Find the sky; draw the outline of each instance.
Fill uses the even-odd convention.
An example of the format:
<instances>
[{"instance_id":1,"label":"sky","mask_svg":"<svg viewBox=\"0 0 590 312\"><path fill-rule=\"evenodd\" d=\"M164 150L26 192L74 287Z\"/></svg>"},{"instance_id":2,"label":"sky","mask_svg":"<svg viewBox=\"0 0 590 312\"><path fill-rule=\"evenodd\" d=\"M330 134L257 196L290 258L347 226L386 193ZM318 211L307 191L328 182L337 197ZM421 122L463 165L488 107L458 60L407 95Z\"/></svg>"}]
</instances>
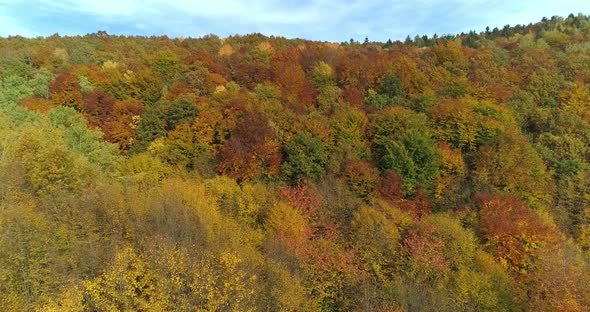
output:
<instances>
[{"instance_id":1,"label":"sky","mask_svg":"<svg viewBox=\"0 0 590 312\"><path fill-rule=\"evenodd\" d=\"M171 37L199 37L209 34L215 34L222 37L238 34L260 33L267 35L335 42L347 41L351 38L361 41L367 36L371 41L402 40L407 36L455 34L472 30L483 31L486 26L502 28L506 24L512 25L533 23L555 15L566 16L571 13L590 14L588 0L495 0L420 0L416 1L380 0L252 0L246 1L232 0L14 0L0 0L0 37L19 35L27 37L48 36L57 33L61 35L83 35L103 30L110 34L125 35L167 35Z\"/></svg>"}]
</instances>

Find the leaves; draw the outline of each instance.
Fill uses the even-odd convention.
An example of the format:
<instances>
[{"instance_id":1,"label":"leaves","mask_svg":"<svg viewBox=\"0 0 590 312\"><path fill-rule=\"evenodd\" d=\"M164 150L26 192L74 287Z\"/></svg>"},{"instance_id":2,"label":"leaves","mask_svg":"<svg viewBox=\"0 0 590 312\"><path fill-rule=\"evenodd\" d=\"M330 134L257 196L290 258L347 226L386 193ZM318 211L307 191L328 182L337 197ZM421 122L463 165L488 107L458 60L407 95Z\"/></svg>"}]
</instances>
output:
<instances>
[{"instance_id":1,"label":"leaves","mask_svg":"<svg viewBox=\"0 0 590 312\"><path fill-rule=\"evenodd\" d=\"M0 306L6 310L239 311L582 311L590 305L588 255L590 244L590 128L588 111L590 72L587 53L588 15L549 18L535 24L454 35L409 37L405 42L328 43L259 35L189 38L111 36L104 32L74 37L0 38L0 294Z\"/></svg>"}]
</instances>

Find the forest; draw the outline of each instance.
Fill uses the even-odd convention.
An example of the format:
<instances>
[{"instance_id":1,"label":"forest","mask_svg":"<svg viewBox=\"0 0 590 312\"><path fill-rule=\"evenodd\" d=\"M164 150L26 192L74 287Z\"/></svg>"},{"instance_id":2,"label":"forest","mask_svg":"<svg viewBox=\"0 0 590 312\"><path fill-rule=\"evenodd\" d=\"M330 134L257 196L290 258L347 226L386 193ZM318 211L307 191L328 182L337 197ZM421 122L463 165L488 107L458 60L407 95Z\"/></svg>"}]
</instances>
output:
<instances>
[{"instance_id":1,"label":"forest","mask_svg":"<svg viewBox=\"0 0 590 312\"><path fill-rule=\"evenodd\" d=\"M544 18L540 22L452 35L417 36L402 41L330 43L253 34L221 38L212 34L199 38L116 36L101 31L83 36L0 37L0 311L584 311L590 311L590 16L580 15Z\"/></svg>"}]
</instances>

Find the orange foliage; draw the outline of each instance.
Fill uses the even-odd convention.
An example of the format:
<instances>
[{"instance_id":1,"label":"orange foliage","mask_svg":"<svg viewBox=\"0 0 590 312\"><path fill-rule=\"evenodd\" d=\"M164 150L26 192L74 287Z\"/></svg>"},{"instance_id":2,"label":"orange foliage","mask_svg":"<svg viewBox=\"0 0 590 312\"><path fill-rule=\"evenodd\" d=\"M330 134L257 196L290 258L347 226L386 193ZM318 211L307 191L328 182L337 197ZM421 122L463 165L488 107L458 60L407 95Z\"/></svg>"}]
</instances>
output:
<instances>
[{"instance_id":1,"label":"orange foliage","mask_svg":"<svg viewBox=\"0 0 590 312\"><path fill-rule=\"evenodd\" d=\"M541 220L532 210L519 200L514 197L508 197L484 195L479 195L477 202L480 208L480 230L486 240L486 244L492 251L501 263L516 273L527 273L537 268L537 262L541 249L548 248L558 241L559 237L554 228L544 224Z\"/></svg>"},{"instance_id":2,"label":"orange foliage","mask_svg":"<svg viewBox=\"0 0 590 312\"><path fill-rule=\"evenodd\" d=\"M403 240L402 249L408 256L411 262L417 265L417 270L432 269L436 272L443 272L449 269L450 264L446 256L443 251L445 244L442 239L434 235L436 229L434 225L430 225L429 227L414 229L410 229Z\"/></svg>"},{"instance_id":3,"label":"orange foliage","mask_svg":"<svg viewBox=\"0 0 590 312\"><path fill-rule=\"evenodd\" d=\"M299 62L299 55L295 52L277 54L273 59L272 64L272 77L275 83L280 87L284 94L290 102L292 109L296 112L303 113L306 108L312 107L315 95L315 91L310 84L302 67Z\"/></svg>"},{"instance_id":4,"label":"orange foliage","mask_svg":"<svg viewBox=\"0 0 590 312\"><path fill-rule=\"evenodd\" d=\"M366 199L374 195L379 177L376 168L366 161L358 160L353 160L346 163L344 167L344 176L352 190L361 197Z\"/></svg>"},{"instance_id":5,"label":"orange foliage","mask_svg":"<svg viewBox=\"0 0 590 312\"><path fill-rule=\"evenodd\" d=\"M56 76L55 80L49 85L50 93L51 98L56 105L61 105L73 107L81 111L84 109L82 95L80 87L77 76L72 74L68 72L62 72Z\"/></svg>"},{"instance_id":6,"label":"orange foliage","mask_svg":"<svg viewBox=\"0 0 590 312\"><path fill-rule=\"evenodd\" d=\"M133 138L140 119L140 115L144 112L145 108L139 101L132 99L128 100L122 101L116 101L110 118L103 124L102 129L105 134L105 140L113 143L117 143L122 151L126 151L133 142Z\"/></svg>"},{"instance_id":7,"label":"orange foliage","mask_svg":"<svg viewBox=\"0 0 590 312\"><path fill-rule=\"evenodd\" d=\"M44 114L56 107L55 103L53 101L41 98L31 97L30 98L26 98L22 100L21 99L20 105L23 107L27 108L29 110L38 112Z\"/></svg>"},{"instance_id":8,"label":"orange foliage","mask_svg":"<svg viewBox=\"0 0 590 312\"><path fill-rule=\"evenodd\" d=\"M190 95L194 92L185 83L178 81L174 81L170 87L169 87L164 99L171 101L173 101L179 98L184 97L187 95Z\"/></svg>"},{"instance_id":9,"label":"orange foliage","mask_svg":"<svg viewBox=\"0 0 590 312\"><path fill-rule=\"evenodd\" d=\"M358 273L359 268L358 259L355 254L354 250L341 248L337 243L339 237L336 223L327 223L319 219L316 211L320 200L315 193L305 185L300 184L296 186L283 188L281 192L288 201L301 215L305 222L303 232L306 240L300 240L285 233L279 233L279 238L282 243L294 251L298 257L310 271L311 278L316 290L320 292L320 298L328 296L327 291L343 281L336 277L342 274L349 275Z\"/></svg>"}]
</instances>

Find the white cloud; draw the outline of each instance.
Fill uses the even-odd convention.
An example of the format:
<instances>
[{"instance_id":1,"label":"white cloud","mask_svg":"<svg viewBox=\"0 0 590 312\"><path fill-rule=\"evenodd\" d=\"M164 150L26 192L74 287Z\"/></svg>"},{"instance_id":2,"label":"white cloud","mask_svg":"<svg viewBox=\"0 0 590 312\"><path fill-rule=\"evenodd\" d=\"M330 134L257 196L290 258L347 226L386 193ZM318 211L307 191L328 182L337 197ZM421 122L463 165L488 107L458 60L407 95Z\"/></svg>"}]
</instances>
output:
<instances>
[{"instance_id":1,"label":"white cloud","mask_svg":"<svg viewBox=\"0 0 590 312\"><path fill-rule=\"evenodd\" d=\"M557 3L553 0L525 0L521 1L509 0L363 0L338 1L334 0L249 0L60 0L0 0L0 16L4 7L20 7L12 11L20 13L23 7L35 9L31 12L22 12L22 16L17 16L0 23L9 25L4 32L27 31L22 25L41 31L67 33L81 33L103 29L136 34L159 34L197 36L213 32L223 36L229 34L259 32L269 35L284 35L323 40L345 40L351 36L361 40L366 34L372 40L401 39L408 34L442 34L473 30L483 30L484 26L499 27L508 24L536 22L543 16L564 15L585 8L585 1L575 0ZM57 16L62 20L55 20L48 31L47 22L41 24L39 20L49 20Z\"/></svg>"},{"instance_id":2,"label":"white cloud","mask_svg":"<svg viewBox=\"0 0 590 312\"><path fill-rule=\"evenodd\" d=\"M147 20L163 12L173 12L179 14L175 16L169 16L170 19L186 17L187 16L213 19L218 18L237 18L245 20L255 20L260 22L281 23L297 23L304 22L313 16L308 13L299 9L287 11L272 5L271 1L258 0L254 1L223 0L209 1L171 0L166 1L158 0L103 0L99 1L93 0L67 0L58 2L51 0L38 0L45 10L80 13L99 16L109 19L118 18L143 19Z\"/></svg>"}]
</instances>

